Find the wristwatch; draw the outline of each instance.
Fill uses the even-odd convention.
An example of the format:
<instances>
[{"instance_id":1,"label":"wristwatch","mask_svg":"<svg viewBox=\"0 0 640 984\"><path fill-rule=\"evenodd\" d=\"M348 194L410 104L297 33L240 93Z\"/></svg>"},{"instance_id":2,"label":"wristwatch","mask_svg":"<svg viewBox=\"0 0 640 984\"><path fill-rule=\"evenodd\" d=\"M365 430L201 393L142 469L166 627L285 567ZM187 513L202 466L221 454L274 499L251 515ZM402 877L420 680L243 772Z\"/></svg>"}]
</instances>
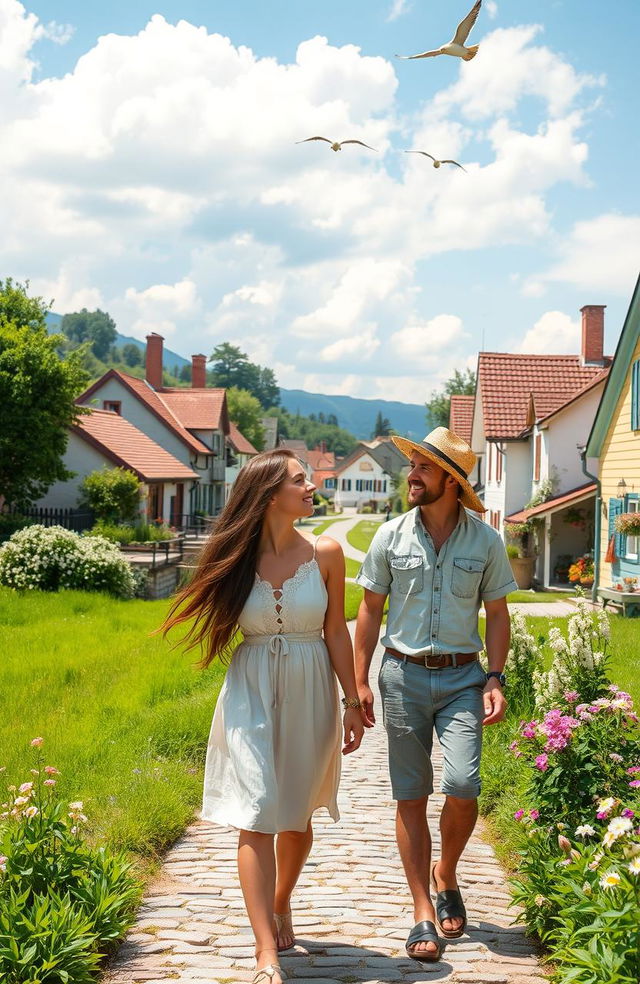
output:
<instances>
[{"instance_id":1,"label":"wristwatch","mask_svg":"<svg viewBox=\"0 0 640 984\"><path fill-rule=\"evenodd\" d=\"M493 677L497 678L500 685L504 688L506 684L506 677L504 673L499 671L491 671L486 673L486 677L487 681Z\"/></svg>"}]
</instances>

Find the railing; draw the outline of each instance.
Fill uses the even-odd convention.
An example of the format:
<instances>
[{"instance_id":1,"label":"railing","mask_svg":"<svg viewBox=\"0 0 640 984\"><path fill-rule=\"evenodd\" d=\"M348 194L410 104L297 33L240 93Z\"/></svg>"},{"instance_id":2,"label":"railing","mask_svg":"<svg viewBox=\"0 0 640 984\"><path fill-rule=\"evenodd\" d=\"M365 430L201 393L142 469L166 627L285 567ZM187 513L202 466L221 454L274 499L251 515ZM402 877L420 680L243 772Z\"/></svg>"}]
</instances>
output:
<instances>
[{"instance_id":1,"label":"railing","mask_svg":"<svg viewBox=\"0 0 640 984\"><path fill-rule=\"evenodd\" d=\"M67 508L39 507L32 507L31 509L16 511L15 516L20 515L35 523L48 527L58 525L75 532L82 532L92 527L95 521L92 512Z\"/></svg>"},{"instance_id":2,"label":"railing","mask_svg":"<svg viewBox=\"0 0 640 984\"><path fill-rule=\"evenodd\" d=\"M208 515L203 515L191 513L187 514L173 514L170 518L170 525L180 531L198 539L202 537L206 538L209 534L212 526L215 522L216 517Z\"/></svg>"},{"instance_id":3,"label":"railing","mask_svg":"<svg viewBox=\"0 0 640 984\"><path fill-rule=\"evenodd\" d=\"M150 555L151 559L148 565L145 557L141 557L139 561L153 570L161 564L165 566L172 562L182 562L184 547L184 533L168 540L140 543L132 542L121 545L122 552L127 554Z\"/></svg>"}]
</instances>

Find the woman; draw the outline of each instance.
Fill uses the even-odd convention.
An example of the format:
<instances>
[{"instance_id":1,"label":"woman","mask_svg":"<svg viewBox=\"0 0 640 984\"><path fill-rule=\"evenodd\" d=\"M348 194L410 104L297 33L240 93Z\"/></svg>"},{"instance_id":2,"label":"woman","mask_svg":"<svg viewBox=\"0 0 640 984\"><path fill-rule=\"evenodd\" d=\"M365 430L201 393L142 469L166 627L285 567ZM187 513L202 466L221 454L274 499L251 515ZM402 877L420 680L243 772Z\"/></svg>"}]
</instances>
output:
<instances>
[{"instance_id":1,"label":"woman","mask_svg":"<svg viewBox=\"0 0 640 984\"><path fill-rule=\"evenodd\" d=\"M179 593L163 629L191 620L187 643L204 646L203 667L217 656L231 656L238 627L245 637L234 652L215 710L206 761L203 818L239 829L238 870L245 903L256 941L257 972L253 984L280 984L285 976L277 961L277 952L294 946L290 899L312 844L311 814L323 806L335 822L339 817L336 800L340 769L340 725L334 671L344 691L344 755L357 749L363 736L363 721L355 681L351 641L344 618L344 560L340 546L330 538L321 538L312 546L294 527L295 520L313 515L313 487L291 450L279 449L257 455L242 469L205 548L192 581Z\"/></svg>"}]
</instances>

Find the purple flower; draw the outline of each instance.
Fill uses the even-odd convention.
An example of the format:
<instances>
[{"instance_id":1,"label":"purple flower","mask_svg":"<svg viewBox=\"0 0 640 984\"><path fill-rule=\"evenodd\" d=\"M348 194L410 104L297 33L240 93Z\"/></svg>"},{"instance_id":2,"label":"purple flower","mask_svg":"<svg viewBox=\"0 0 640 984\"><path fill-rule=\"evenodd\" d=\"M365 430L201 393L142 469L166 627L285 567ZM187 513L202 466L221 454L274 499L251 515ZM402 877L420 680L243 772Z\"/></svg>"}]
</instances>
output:
<instances>
[{"instance_id":1,"label":"purple flower","mask_svg":"<svg viewBox=\"0 0 640 984\"><path fill-rule=\"evenodd\" d=\"M532 809L529 814L531 819L535 821L539 818L539 811L536 809Z\"/></svg>"},{"instance_id":2,"label":"purple flower","mask_svg":"<svg viewBox=\"0 0 640 984\"><path fill-rule=\"evenodd\" d=\"M596 814L597 819L605 819L608 815L608 811L598 811Z\"/></svg>"},{"instance_id":3,"label":"purple flower","mask_svg":"<svg viewBox=\"0 0 640 984\"><path fill-rule=\"evenodd\" d=\"M640 788L640 779L636 779L629 782L629 787L634 788Z\"/></svg>"},{"instance_id":4,"label":"purple flower","mask_svg":"<svg viewBox=\"0 0 640 984\"><path fill-rule=\"evenodd\" d=\"M514 819L519 821L523 818L525 811L522 809L518 809L514 814Z\"/></svg>"},{"instance_id":5,"label":"purple flower","mask_svg":"<svg viewBox=\"0 0 640 984\"><path fill-rule=\"evenodd\" d=\"M635 815L634 811L628 808L626 808L622 811L621 816L627 818L633 818Z\"/></svg>"},{"instance_id":6,"label":"purple flower","mask_svg":"<svg viewBox=\"0 0 640 984\"><path fill-rule=\"evenodd\" d=\"M530 739L536 737L536 733L537 721L531 721L529 722L523 722L521 726L521 733L522 737Z\"/></svg>"},{"instance_id":7,"label":"purple flower","mask_svg":"<svg viewBox=\"0 0 640 984\"><path fill-rule=\"evenodd\" d=\"M632 766L627 769L627 774L632 775L638 773L640 773L640 766Z\"/></svg>"},{"instance_id":8,"label":"purple flower","mask_svg":"<svg viewBox=\"0 0 640 984\"><path fill-rule=\"evenodd\" d=\"M579 698L579 694L575 691L568 691L563 694L565 700L569 703L575 703Z\"/></svg>"},{"instance_id":9,"label":"purple flower","mask_svg":"<svg viewBox=\"0 0 640 984\"><path fill-rule=\"evenodd\" d=\"M543 753L535 758L535 762L534 763L536 768L543 772L548 769L548 756ZM636 782L640 787L640 780Z\"/></svg>"}]
</instances>

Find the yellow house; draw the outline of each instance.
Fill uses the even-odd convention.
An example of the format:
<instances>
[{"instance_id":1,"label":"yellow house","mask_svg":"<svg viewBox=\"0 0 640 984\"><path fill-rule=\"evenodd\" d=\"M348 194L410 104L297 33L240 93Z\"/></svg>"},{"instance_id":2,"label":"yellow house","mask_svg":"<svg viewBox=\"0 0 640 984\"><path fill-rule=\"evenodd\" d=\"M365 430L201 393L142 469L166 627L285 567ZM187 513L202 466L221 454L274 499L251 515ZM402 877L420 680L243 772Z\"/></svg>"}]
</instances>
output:
<instances>
[{"instance_id":1,"label":"yellow house","mask_svg":"<svg viewBox=\"0 0 640 984\"><path fill-rule=\"evenodd\" d=\"M602 397L585 450L586 457L599 459L599 493L596 505L596 521L594 558L595 574L594 592L606 601L608 597L613 599L634 584L631 579L636 578L640 604L640 536L621 533L616 526L616 517L622 514L635 514L639 509L640 479L640 277L635 288Z\"/></svg>"}]
</instances>

